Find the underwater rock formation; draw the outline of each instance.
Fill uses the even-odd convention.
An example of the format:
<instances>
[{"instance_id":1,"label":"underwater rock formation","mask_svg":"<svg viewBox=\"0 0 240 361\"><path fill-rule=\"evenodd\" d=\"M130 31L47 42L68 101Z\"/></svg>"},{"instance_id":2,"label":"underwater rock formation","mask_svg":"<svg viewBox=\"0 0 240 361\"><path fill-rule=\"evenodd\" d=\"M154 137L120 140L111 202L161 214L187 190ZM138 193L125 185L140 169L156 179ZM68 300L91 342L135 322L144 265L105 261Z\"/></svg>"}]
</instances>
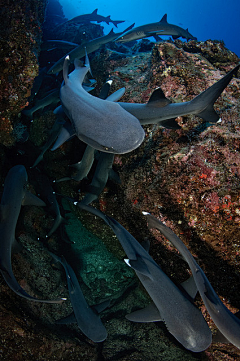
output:
<instances>
[{"instance_id":1,"label":"underwater rock formation","mask_svg":"<svg viewBox=\"0 0 240 361\"><path fill-rule=\"evenodd\" d=\"M42 33L41 28L44 18L44 12L46 0L27 1L23 0L16 2L8 2L4 5L1 5L0 14L1 21L0 32L1 43L0 66L1 72L0 95L0 116L1 121L0 128L0 139L1 143L7 146L14 144L14 136L11 134L15 124L18 122L18 114L28 103L28 98L31 93L31 89L34 79L38 74L38 55L40 50L41 36Z\"/></svg>"},{"instance_id":2,"label":"underwater rock formation","mask_svg":"<svg viewBox=\"0 0 240 361\"><path fill-rule=\"evenodd\" d=\"M240 197L239 178L240 161L239 110L239 79L234 78L217 102L215 107L221 116L222 122L211 127L203 126L199 118L192 116L181 117L177 120L183 129L177 131L163 129L156 126L145 126L146 138L142 145L133 152L122 156L116 155L114 166L121 178L123 185L108 184L95 204L119 221L141 242L147 236L151 241L151 255L176 282L182 282L188 275L187 267L166 240L156 231L150 233L141 211L148 211L162 219L181 237L196 258L224 303L233 312L239 308L239 246ZM126 314L149 303L149 299L123 261L125 255L116 239L103 224L94 217L77 211L63 203L61 210L69 221L67 229L69 239L60 232L45 238L55 220L46 210L27 206L20 215L16 236L23 247L22 251L13 257L14 274L24 288L40 297L68 297L64 272L59 265L55 264L42 245L49 247L53 252L68 254L88 302L92 305L108 297L112 300L111 308L104 311L101 317L109 335L103 345L97 345L90 342L81 334L76 326L55 326L54 321L69 314L72 309L69 300L62 305L38 305L19 298L1 281L1 351L6 359L16 359L16 349L19 358L41 360L51 359L72 360L156 360L162 357L166 360L240 360L240 352L232 345L214 345L199 355L194 355L183 349L174 341L161 323L134 324L125 319ZM113 80L112 92L124 86L126 91L122 101L147 102L154 88L161 86L166 96L177 102L188 101L219 79L238 63L238 58L220 43L210 41L183 43L176 41L155 45L152 52L140 53L134 56L116 57L111 50L101 49L92 61L92 71L99 84L96 88L95 95L110 74ZM4 44L5 55L1 59L2 74L1 82L2 116L0 139L1 145L10 146L16 141L10 134L18 113L26 104L34 77L38 73L37 58L31 51L38 51L40 31L36 21L42 16L31 7L39 1L11 3L5 10L14 14L9 27L9 39ZM42 145L55 118L50 111L35 117L33 123L26 124L31 140L26 142L20 153L14 146L10 151L1 150L1 182L7 172L3 164L9 168L14 162L22 162L30 167L36 158L36 146ZM78 139L73 139L54 152L48 151L39 167L51 180L65 176L68 165L78 161L84 149ZM54 187L56 193L81 199L90 180L84 180L80 185L73 181L60 183ZM73 216L68 216L69 208L81 218L81 222L92 235L89 242L83 227L78 233ZM34 183L34 173L29 169L30 189L37 194L38 190ZM213 331L216 330L199 299L198 304ZM29 8L34 20L28 24L25 13ZM94 260L83 253L89 246ZM104 247L99 245L100 239L104 241ZM21 30L27 24L29 31ZM81 235L87 238L81 244ZM4 17L4 7L0 15ZM109 251L113 256L109 261ZM71 247L71 241L77 242Z\"/></svg>"}]
</instances>

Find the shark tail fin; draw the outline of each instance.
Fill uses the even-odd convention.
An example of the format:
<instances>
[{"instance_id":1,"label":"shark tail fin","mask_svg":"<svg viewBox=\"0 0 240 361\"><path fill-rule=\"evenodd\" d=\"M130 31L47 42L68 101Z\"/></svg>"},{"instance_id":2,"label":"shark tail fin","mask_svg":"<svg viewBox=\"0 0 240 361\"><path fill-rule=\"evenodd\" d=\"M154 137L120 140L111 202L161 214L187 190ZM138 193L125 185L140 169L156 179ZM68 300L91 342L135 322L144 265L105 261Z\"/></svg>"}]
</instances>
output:
<instances>
[{"instance_id":1,"label":"shark tail fin","mask_svg":"<svg viewBox=\"0 0 240 361\"><path fill-rule=\"evenodd\" d=\"M199 95L194 98L191 102L201 109L198 113L194 113L197 115L202 118L206 121L210 123L215 123L219 120L219 116L218 115L215 111L213 107L214 103L224 90L232 79L233 75L236 75L240 66L240 64L239 63L236 67L229 72L222 78L214 84Z\"/></svg>"}]
</instances>

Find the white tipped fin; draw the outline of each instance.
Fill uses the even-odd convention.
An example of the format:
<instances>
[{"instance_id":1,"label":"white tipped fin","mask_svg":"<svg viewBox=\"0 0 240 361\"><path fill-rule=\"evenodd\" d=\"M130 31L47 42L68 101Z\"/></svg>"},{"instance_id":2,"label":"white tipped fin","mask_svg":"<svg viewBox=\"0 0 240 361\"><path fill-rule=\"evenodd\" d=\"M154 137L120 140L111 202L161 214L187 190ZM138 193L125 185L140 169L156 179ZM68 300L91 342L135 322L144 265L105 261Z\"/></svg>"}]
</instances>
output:
<instances>
[{"instance_id":1,"label":"white tipped fin","mask_svg":"<svg viewBox=\"0 0 240 361\"><path fill-rule=\"evenodd\" d=\"M70 58L68 54L65 58L63 66L63 76L65 84L67 83L68 79L68 72L70 60Z\"/></svg>"}]
</instances>

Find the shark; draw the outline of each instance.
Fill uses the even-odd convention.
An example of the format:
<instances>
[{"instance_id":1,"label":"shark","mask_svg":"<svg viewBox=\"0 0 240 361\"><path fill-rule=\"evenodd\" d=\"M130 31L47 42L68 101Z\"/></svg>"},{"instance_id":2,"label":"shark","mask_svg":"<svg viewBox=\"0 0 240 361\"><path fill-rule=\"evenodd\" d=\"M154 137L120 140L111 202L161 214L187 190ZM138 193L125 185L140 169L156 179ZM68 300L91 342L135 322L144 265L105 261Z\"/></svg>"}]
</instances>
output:
<instances>
[{"instance_id":1,"label":"shark","mask_svg":"<svg viewBox=\"0 0 240 361\"><path fill-rule=\"evenodd\" d=\"M151 23L139 26L132 29L124 33L114 40L118 42L124 43L135 40L141 39L147 37L158 35L171 35L175 39L180 37L184 38L188 40L196 40L198 39L189 33L188 29L184 29L176 25L170 24L167 21L167 14L165 14L159 22Z\"/></svg>"},{"instance_id":2,"label":"shark","mask_svg":"<svg viewBox=\"0 0 240 361\"><path fill-rule=\"evenodd\" d=\"M93 96L84 90L82 86L83 79L90 69L89 61L86 54L85 68L76 58L74 62L75 70L68 74L69 62L69 57L67 56L64 63L63 72L64 82L60 90L60 98L64 111L71 122L76 136L82 141L96 149L105 152L119 154L123 154L131 151L137 148L142 142L145 136L145 132L141 126L138 119L125 110L116 102L106 100Z\"/></svg>"},{"instance_id":3,"label":"shark","mask_svg":"<svg viewBox=\"0 0 240 361\"><path fill-rule=\"evenodd\" d=\"M54 89L56 90L51 91L51 93L36 102L36 103L32 108L28 109L24 109L22 112L24 115L31 118L36 111L42 109L51 104L56 105L59 101L59 89Z\"/></svg>"},{"instance_id":4,"label":"shark","mask_svg":"<svg viewBox=\"0 0 240 361\"><path fill-rule=\"evenodd\" d=\"M182 116L190 114L196 115L211 124L215 123L220 119L213 107L215 102L232 79L235 74L236 76L240 66L239 64L230 71L223 77L214 84L201 93L190 101L179 103L173 103L168 99L165 96L161 88L157 88L152 94L147 104L143 104L118 102L119 105L133 115L139 120L141 125L150 124L157 124L167 128L179 129L180 127L175 120L178 116Z\"/></svg>"},{"instance_id":5,"label":"shark","mask_svg":"<svg viewBox=\"0 0 240 361\"><path fill-rule=\"evenodd\" d=\"M10 169L5 180L3 193L1 201L0 212L1 217L0 226L0 271L4 279L10 288L18 295L32 301L47 303L61 303L66 299L48 300L43 300L31 296L20 286L13 273L11 261L12 248L15 240L15 230L19 214L21 209L21 205L32 205L45 206L45 203L37 197L26 191L25 187L28 179L26 169L23 165L17 165Z\"/></svg>"},{"instance_id":6,"label":"shark","mask_svg":"<svg viewBox=\"0 0 240 361\"><path fill-rule=\"evenodd\" d=\"M95 9L92 13L88 14L83 14L75 17L71 19L66 22L60 24L59 26L61 26L65 24L80 23L80 24L92 22L90 21L93 21L98 23L105 22L108 26L111 22L115 27L119 26L117 25L126 21L120 20L112 20L110 17L110 15L106 17L103 16L98 14L98 9Z\"/></svg>"},{"instance_id":7,"label":"shark","mask_svg":"<svg viewBox=\"0 0 240 361\"><path fill-rule=\"evenodd\" d=\"M62 50L66 49L67 50L71 50L79 46L79 44L66 41L62 40L47 40L41 44L41 51L51 51L56 49L60 49Z\"/></svg>"},{"instance_id":8,"label":"shark","mask_svg":"<svg viewBox=\"0 0 240 361\"><path fill-rule=\"evenodd\" d=\"M120 36L123 32L118 33L114 33L113 29L111 29L111 30L108 34L101 37L99 37L88 42L85 42L72 50L68 53L69 59L69 60L72 64L76 58L79 59L85 57L86 51L88 55L89 54L95 51L96 51L103 45L113 41ZM63 69L63 65L66 57L66 55L61 58L49 69L47 73L49 74L53 74L57 73ZM132 25L128 27L125 31L130 30L134 25L133 23Z\"/></svg>"},{"instance_id":9,"label":"shark","mask_svg":"<svg viewBox=\"0 0 240 361\"><path fill-rule=\"evenodd\" d=\"M149 305L145 310L138 311L126 316L129 320L141 322L146 322L163 321L169 331L185 348L194 352L199 352L208 348L212 340L212 334L200 311L192 302L188 294L180 290L167 276L149 254L146 246L144 247L120 224L113 218L90 206L75 202L78 207L91 213L103 219L107 225L111 228L117 237L128 257L128 263L134 270L137 276L152 299L153 303Z\"/></svg>"},{"instance_id":10,"label":"shark","mask_svg":"<svg viewBox=\"0 0 240 361\"><path fill-rule=\"evenodd\" d=\"M146 212L143 213L147 218L149 228L155 228L159 230L177 249L188 264L192 272L192 276L195 282L197 288L208 312L212 319L215 324L221 333L227 340L238 348L240 348L240 322L239 318L234 315L222 302L219 298L205 274L193 257L187 248L181 240L170 228L165 225L158 219Z\"/></svg>"},{"instance_id":11,"label":"shark","mask_svg":"<svg viewBox=\"0 0 240 361\"><path fill-rule=\"evenodd\" d=\"M49 251L50 254L56 261L61 263L65 270L66 275L67 279L68 289L72 307L73 309L73 313L63 319L55 321L58 324L75 323L77 322L78 326L83 333L90 339L94 342L100 342L104 341L107 337L107 331L105 327L102 323L100 318L97 313L98 310L100 312L98 305L95 309L89 306L83 294L81 289L77 278L75 273L72 268L67 262L64 256L59 257ZM102 304L102 311L110 303L108 302Z\"/></svg>"},{"instance_id":12,"label":"shark","mask_svg":"<svg viewBox=\"0 0 240 361\"><path fill-rule=\"evenodd\" d=\"M88 187L88 191L87 193L81 202L82 203L87 205L96 200L103 190L106 185L107 181L109 177L109 174L112 169L112 165L114 160L114 155L115 154L111 153L100 152L100 154L95 172L91 183Z\"/></svg>"}]
</instances>

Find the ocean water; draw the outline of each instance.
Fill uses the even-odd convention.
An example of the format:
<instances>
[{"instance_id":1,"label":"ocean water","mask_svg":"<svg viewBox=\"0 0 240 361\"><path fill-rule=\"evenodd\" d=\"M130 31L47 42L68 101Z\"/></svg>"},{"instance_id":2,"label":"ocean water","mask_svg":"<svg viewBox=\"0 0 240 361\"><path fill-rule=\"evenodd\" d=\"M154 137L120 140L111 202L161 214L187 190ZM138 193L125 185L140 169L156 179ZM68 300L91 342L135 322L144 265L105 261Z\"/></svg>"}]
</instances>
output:
<instances>
[{"instance_id":1,"label":"ocean water","mask_svg":"<svg viewBox=\"0 0 240 361\"><path fill-rule=\"evenodd\" d=\"M105 16L111 15L111 19L116 20L124 20L126 21L118 26L119 31L122 31L133 23L137 26L161 20L162 16L167 13L169 23L180 26L184 28L188 28L190 33L200 41L204 41L208 39L215 40L223 40L227 48L234 52L240 57L240 0L219 1L203 0L199 1L193 0L183 0L179 1L173 0L165 1L147 0L149 1L137 0L97 1L95 0L86 1L76 0L60 0L65 16L69 19L82 14L88 14L97 8L100 15ZM112 24L109 25L101 23L104 27L106 33L110 31L113 26L116 29Z\"/></svg>"}]
</instances>

